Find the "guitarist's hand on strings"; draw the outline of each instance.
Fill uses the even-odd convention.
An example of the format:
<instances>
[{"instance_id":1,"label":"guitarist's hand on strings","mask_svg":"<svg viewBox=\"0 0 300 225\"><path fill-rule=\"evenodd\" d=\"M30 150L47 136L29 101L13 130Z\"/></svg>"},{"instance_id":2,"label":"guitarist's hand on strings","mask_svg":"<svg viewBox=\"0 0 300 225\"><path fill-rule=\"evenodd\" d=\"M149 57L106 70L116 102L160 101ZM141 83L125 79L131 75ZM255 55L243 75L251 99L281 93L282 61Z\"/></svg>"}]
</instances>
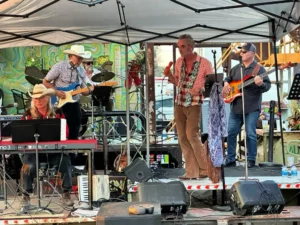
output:
<instances>
[{"instance_id":1,"label":"guitarist's hand on strings","mask_svg":"<svg viewBox=\"0 0 300 225\"><path fill-rule=\"evenodd\" d=\"M254 79L254 81L257 86L261 86L263 83L263 81L260 76L255 76Z\"/></svg>"},{"instance_id":2,"label":"guitarist's hand on strings","mask_svg":"<svg viewBox=\"0 0 300 225\"><path fill-rule=\"evenodd\" d=\"M56 96L61 99L65 99L66 96L64 91L62 91L56 90L55 93L56 91Z\"/></svg>"},{"instance_id":3,"label":"guitarist's hand on strings","mask_svg":"<svg viewBox=\"0 0 300 225\"><path fill-rule=\"evenodd\" d=\"M222 92L222 94L223 98L227 96L230 92L231 87L230 86L228 82L224 82L224 86Z\"/></svg>"}]
</instances>

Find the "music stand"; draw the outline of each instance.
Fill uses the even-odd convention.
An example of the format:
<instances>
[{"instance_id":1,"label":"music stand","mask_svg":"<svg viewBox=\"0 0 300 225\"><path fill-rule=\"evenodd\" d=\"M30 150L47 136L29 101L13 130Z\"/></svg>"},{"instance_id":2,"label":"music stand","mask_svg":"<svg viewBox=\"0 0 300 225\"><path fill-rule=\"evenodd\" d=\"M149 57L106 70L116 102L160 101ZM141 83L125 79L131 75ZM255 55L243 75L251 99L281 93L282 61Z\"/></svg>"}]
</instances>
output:
<instances>
[{"instance_id":1,"label":"music stand","mask_svg":"<svg viewBox=\"0 0 300 225\"><path fill-rule=\"evenodd\" d=\"M221 83L223 82L224 74L222 73L218 73L216 74L209 74L205 76L205 91L203 94L205 98L209 98L210 96L211 90L214 83L217 82ZM222 164L221 169L221 178L223 186L222 191L222 206L224 206L226 201L226 197L225 180L224 167ZM213 192L213 196L217 197L216 196L216 192ZM209 135L207 135L206 140L208 136ZM206 135L204 134L203 134L204 136Z\"/></svg>"},{"instance_id":2,"label":"music stand","mask_svg":"<svg viewBox=\"0 0 300 225\"><path fill-rule=\"evenodd\" d=\"M223 75L224 77L223 73L218 73L216 77L216 74L209 74L205 76L205 88L204 97L207 98L210 96L211 89L213 85L216 81L221 83L222 81L223 83ZM216 78L217 76L217 80Z\"/></svg>"},{"instance_id":3,"label":"music stand","mask_svg":"<svg viewBox=\"0 0 300 225\"><path fill-rule=\"evenodd\" d=\"M107 107L110 97L112 91L112 87L108 86L95 86L93 91L92 95L94 106L99 106L100 108L103 107ZM102 110L105 111L105 110L106 109Z\"/></svg>"},{"instance_id":4,"label":"music stand","mask_svg":"<svg viewBox=\"0 0 300 225\"><path fill-rule=\"evenodd\" d=\"M101 111L105 111L105 108L103 107L107 107L108 104L110 99L110 96L112 92L112 87L110 86L95 86L94 89L92 97L95 106L99 106ZM105 120L104 122L105 115L102 115L102 139L103 143L104 163L104 175L106 175L108 170L108 147L107 149L108 142L106 132Z\"/></svg>"},{"instance_id":5,"label":"music stand","mask_svg":"<svg viewBox=\"0 0 300 225\"><path fill-rule=\"evenodd\" d=\"M295 74L294 78L289 94L287 98L289 100L299 100L300 98L300 74Z\"/></svg>"},{"instance_id":6,"label":"music stand","mask_svg":"<svg viewBox=\"0 0 300 225\"><path fill-rule=\"evenodd\" d=\"M34 208L34 210L41 211L45 211L53 215L54 211L50 209L45 207L41 207L41 197L39 181L40 180L39 169L39 155L38 150L39 136L41 141L42 140L53 141L57 141L57 136L51 136L49 140L49 136L45 133L41 132L42 130L46 130L51 132L47 134L54 133L50 131L53 130L53 125L48 122L52 122L60 120L61 119L51 119L49 120L29 120L13 121L12 124L12 141L13 143L24 142L30 142L35 141L36 166L36 172L37 192L38 204L37 208ZM25 208L21 208L21 213L27 213L29 209ZM24 138L20 139L20 131L22 131L23 130L23 137ZM26 130L26 135L24 135L24 127ZM56 124L56 129L58 125Z\"/></svg>"}]
</instances>

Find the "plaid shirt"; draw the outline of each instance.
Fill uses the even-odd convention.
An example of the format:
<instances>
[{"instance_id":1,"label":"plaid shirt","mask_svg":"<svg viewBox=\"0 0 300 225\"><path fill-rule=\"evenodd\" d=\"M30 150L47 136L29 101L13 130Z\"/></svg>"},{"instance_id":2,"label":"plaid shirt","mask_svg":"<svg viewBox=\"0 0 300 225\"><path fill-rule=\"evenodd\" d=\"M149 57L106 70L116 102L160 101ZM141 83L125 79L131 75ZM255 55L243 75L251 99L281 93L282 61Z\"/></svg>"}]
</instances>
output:
<instances>
[{"instance_id":1,"label":"plaid shirt","mask_svg":"<svg viewBox=\"0 0 300 225\"><path fill-rule=\"evenodd\" d=\"M81 88L87 87L86 86L86 74L83 68L79 66L80 67L72 67L69 61L67 60L59 62L53 66L46 76L45 79L49 81L54 81L54 83L53 83L55 87L67 87L72 84L76 82L79 83ZM74 100L78 100L80 96L81 95L72 96ZM81 79L79 81L79 75Z\"/></svg>"},{"instance_id":2,"label":"plaid shirt","mask_svg":"<svg viewBox=\"0 0 300 225\"><path fill-rule=\"evenodd\" d=\"M193 88L197 88L204 89L205 77L208 74L212 74L213 70L210 62L205 58L201 57L197 54L196 60L193 65L193 67L190 73L186 75L186 68L183 56L177 60L175 67L175 72L174 76L178 87L177 90L177 95L175 101L176 104L186 107L200 105L202 104L202 94L196 95L190 95L189 90Z\"/></svg>"}]
</instances>

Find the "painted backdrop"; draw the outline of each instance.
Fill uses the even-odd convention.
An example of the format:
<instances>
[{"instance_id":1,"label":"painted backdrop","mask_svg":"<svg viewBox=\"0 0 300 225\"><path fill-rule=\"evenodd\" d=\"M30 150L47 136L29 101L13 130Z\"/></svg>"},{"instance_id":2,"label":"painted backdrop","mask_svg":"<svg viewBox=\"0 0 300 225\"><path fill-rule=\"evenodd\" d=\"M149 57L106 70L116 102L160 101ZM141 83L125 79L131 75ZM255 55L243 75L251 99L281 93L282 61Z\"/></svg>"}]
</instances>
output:
<instances>
[{"instance_id":1,"label":"painted backdrop","mask_svg":"<svg viewBox=\"0 0 300 225\"><path fill-rule=\"evenodd\" d=\"M32 85L25 80L25 65L35 65L41 69L48 70L57 62L67 59L67 55L63 54L63 50L70 49L71 44L59 47L51 46L20 47L4 49L0 49L0 87L4 93L4 98L3 105L13 103L13 98L11 89L16 89L25 92L32 89ZM126 99L125 95L126 91L124 87L125 73L125 46L114 44L84 44L86 50L91 51L94 58L96 58L96 64L108 60L113 61L113 71L116 75L114 79L123 87L116 89L115 96L116 101L115 104L115 109L121 110L125 110L126 106ZM135 53L139 50L137 45L129 49L129 61L135 57ZM137 101L135 95L131 97L131 108L135 110ZM16 113L15 109L10 109L8 113ZM135 90L135 87L131 88Z\"/></svg>"}]
</instances>

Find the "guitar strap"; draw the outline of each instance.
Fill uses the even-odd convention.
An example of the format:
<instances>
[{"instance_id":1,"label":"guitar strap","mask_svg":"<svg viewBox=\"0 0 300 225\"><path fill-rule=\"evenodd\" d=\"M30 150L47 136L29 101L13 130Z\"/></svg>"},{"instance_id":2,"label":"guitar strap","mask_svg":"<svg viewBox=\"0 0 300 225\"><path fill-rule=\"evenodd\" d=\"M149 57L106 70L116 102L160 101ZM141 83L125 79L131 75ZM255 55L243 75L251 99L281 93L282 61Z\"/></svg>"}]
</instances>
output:
<instances>
[{"instance_id":1,"label":"guitar strap","mask_svg":"<svg viewBox=\"0 0 300 225\"><path fill-rule=\"evenodd\" d=\"M254 76L258 75L259 69L260 71L261 65L258 63L257 63L252 73L253 78Z\"/></svg>"}]
</instances>

